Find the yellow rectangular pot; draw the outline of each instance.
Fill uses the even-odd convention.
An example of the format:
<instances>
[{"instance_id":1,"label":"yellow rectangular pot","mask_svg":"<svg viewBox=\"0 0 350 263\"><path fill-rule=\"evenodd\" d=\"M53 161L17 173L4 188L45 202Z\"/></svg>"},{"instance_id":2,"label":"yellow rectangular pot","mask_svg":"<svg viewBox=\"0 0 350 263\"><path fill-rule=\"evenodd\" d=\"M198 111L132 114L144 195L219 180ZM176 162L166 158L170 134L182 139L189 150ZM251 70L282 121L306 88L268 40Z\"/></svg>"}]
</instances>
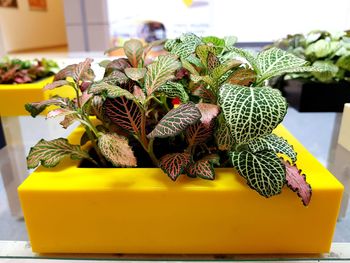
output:
<instances>
[{"instance_id":1,"label":"yellow rectangular pot","mask_svg":"<svg viewBox=\"0 0 350 263\"><path fill-rule=\"evenodd\" d=\"M244 180L232 169L217 169L217 178L213 181L181 177L173 183L160 169L138 168L78 168L78 163L68 160L58 167L51 169L39 168L25 180L18 190L33 251L40 253L165 253L173 254L182 253L218 254L223 253L323 253L329 251L340 205L343 187L334 176L315 159L286 129L281 126L274 132L285 137L295 148L299 155L298 165L307 175L307 179L313 189L312 201L308 207L304 207L297 195L286 187L280 195L267 199L261 196L247 186ZM71 143L78 143L81 130L75 132L70 138Z\"/></svg>"},{"instance_id":2,"label":"yellow rectangular pot","mask_svg":"<svg viewBox=\"0 0 350 263\"><path fill-rule=\"evenodd\" d=\"M44 91L42 89L45 85L52 82L55 76L51 76L38 81L33 83L17 84L0 84L0 116L16 116L29 115L29 113L25 110L24 106L26 103L37 102L48 99L54 95L59 95L63 97L70 97L74 96L74 92L71 87L67 86L62 87L59 89Z\"/></svg>"}]
</instances>

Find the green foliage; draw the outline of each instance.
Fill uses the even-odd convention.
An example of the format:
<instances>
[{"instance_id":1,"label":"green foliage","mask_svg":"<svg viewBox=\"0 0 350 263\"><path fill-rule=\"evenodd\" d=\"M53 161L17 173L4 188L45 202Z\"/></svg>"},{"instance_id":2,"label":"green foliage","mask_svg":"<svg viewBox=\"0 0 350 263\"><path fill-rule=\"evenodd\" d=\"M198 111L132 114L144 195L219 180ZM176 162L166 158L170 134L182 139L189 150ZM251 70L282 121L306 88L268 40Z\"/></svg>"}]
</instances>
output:
<instances>
[{"instance_id":1,"label":"green foliage","mask_svg":"<svg viewBox=\"0 0 350 263\"><path fill-rule=\"evenodd\" d=\"M287 107L286 101L277 90L265 86L268 79L277 75L290 72L315 71L324 75L325 65L315 64L309 67L306 61L287 52L274 48L255 54L233 46L237 38L199 37L189 32L176 39L165 42L166 51L152 60L148 55L152 48L163 43L158 41L145 46L140 41L133 39L126 42L123 48L126 57L100 63L105 70L102 80L96 80L91 67L92 60L88 59L80 63L67 66L57 74L53 83L48 85L45 89L58 89L67 84L76 92L76 98L72 100L58 97L42 102L27 104L26 108L35 116L48 106L55 106L46 117L64 117L61 125L66 128L77 120L86 129L80 143L86 147L92 146L97 157L92 157L78 146L72 146L66 141L49 142L41 141L31 153L28 162L31 168L41 163L47 166L53 166L64 156L93 160L99 167L133 167L139 164L161 168L172 180L176 180L181 174L211 180L215 178L215 167L233 167L247 182L250 187L266 198L280 193L287 180L303 198L304 204L308 204L309 197L305 193L305 186L299 192L302 183L293 171L291 177L287 179L289 165L281 161L277 154L284 154L293 164L296 160L296 153L286 140L273 134L273 130L281 123L286 113ZM346 69L348 57L338 61L338 68ZM92 115L98 119L97 123L91 120Z\"/></svg>"},{"instance_id":2,"label":"green foliage","mask_svg":"<svg viewBox=\"0 0 350 263\"><path fill-rule=\"evenodd\" d=\"M344 80L346 81L350 81L350 65L349 61L350 53L350 37L349 32L336 32L332 33L325 31L316 30L304 35L301 34L289 35L285 38L276 41L273 45L284 49L307 61L314 66L326 68L327 72L321 72L299 73L289 74L284 78L302 78L325 83L336 82Z\"/></svg>"},{"instance_id":3,"label":"green foliage","mask_svg":"<svg viewBox=\"0 0 350 263\"><path fill-rule=\"evenodd\" d=\"M55 139L51 141L47 141L43 139L38 142L35 146L31 148L27 158L28 169L32 169L37 167L40 164L48 168L56 166L62 159L69 156L72 159L77 160L86 159L93 160L89 157L88 153L82 150L79 145L71 145L68 140L63 138L58 138L60 139Z\"/></svg>"}]
</instances>

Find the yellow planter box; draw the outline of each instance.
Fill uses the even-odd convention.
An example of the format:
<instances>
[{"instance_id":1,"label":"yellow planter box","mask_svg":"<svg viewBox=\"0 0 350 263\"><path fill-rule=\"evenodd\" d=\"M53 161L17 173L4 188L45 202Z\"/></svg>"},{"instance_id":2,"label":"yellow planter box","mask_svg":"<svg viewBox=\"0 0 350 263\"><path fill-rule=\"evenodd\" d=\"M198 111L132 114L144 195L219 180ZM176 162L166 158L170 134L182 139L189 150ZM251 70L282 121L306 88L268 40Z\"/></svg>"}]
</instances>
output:
<instances>
[{"instance_id":1,"label":"yellow planter box","mask_svg":"<svg viewBox=\"0 0 350 263\"><path fill-rule=\"evenodd\" d=\"M39 168L25 180L18 190L33 251L43 253L186 253L214 254L225 253L321 253L329 251L340 205L343 187L286 129L281 126L276 129L276 133L285 137L295 148L299 155L298 165L307 175L307 179L313 188L312 200L308 207L303 206L298 196L286 187L280 195L267 199L250 189L242 178L231 169L217 169L217 178L213 181L181 177L173 183L160 169L138 168L117 168L105 169L77 168L78 163L68 160L61 166L51 169ZM78 131L70 137L71 143L78 143Z\"/></svg>"},{"instance_id":2,"label":"yellow planter box","mask_svg":"<svg viewBox=\"0 0 350 263\"><path fill-rule=\"evenodd\" d=\"M45 85L53 81L54 76L52 76L38 81L33 83L17 84L0 84L0 116L14 116L29 115L29 113L25 110L24 106L26 103L37 102L48 99L54 95L59 95L63 97L70 97L74 96L74 92L71 87L67 86L63 87L59 89L44 91L42 89Z\"/></svg>"}]
</instances>

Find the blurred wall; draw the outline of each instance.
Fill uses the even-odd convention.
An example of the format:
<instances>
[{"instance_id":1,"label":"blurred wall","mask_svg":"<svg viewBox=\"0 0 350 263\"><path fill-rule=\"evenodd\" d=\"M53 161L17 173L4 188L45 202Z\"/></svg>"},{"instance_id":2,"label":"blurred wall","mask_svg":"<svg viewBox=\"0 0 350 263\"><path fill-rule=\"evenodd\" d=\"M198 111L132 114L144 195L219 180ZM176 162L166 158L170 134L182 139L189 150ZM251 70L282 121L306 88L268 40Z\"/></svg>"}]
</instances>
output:
<instances>
[{"instance_id":1,"label":"blurred wall","mask_svg":"<svg viewBox=\"0 0 350 263\"><path fill-rule=\"evenodd\" d=\"M350 29L350 0L334 0L330 1L310 0L298 0L288 1L266 0L262 1L256 0L235 1L223 0L212 0L214 17L212 27L212 33L218 35L226 35L231 34L237 36L239 42L267 42L276 40L289 34L298 33L305 33L317 29L321 30L338 31Z\"/></svg>"},{"instance_id":2,"label":"blurred wall","mask_svg":"<svg viewBox=\"0 0 350 263\"><path fill-rule=\"evenodd\" d=\"M2 38L3 45L6 52L57 46L65 45L67 44L63 10L63 4L61 0L47 0L47 11L34 11L29 9L28 0L17 0L18 4L17 8L0 8L0 23L2 36L0 36L0 41Z\"/></svg>"}]
</instances>

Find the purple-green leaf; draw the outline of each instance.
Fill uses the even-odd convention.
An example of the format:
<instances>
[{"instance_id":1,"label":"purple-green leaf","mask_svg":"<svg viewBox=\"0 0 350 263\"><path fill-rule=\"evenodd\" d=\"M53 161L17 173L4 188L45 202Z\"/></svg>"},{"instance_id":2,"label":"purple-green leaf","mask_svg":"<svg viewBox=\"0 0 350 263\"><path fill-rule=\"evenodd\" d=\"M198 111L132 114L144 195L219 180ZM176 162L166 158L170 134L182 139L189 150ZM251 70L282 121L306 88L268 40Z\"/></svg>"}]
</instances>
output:
<instances>
[{"instance_id":1,"label":"purple-green leaf","mask_svg":"<svg viewBox=\"0 0 350 263\"><path fill-rule=\"evenodd\" d=\"M190 154L186 153L171 153L173 154L168 154L162 157L159 164L161 169L174 181L182 174L190 162L191 158Z\"/></svg>"},{"instance_id":2,"label":"purple-green leaf","mask_svg":"<svg viewBox=\"0 0 350 263\"><path fill-rule=\"evenodd\" d=\"M81 81L89 81L93 80L95 76L92 70L91 69L91 64L93 61L93 59L87 58L86 60L77 64L70 65L58 72L55 76L54 81L60 80L64 80L68 77L72 77L76 82Z\"/></svg>"},{"instance_id":3,"label":"purple-green leaf","mask_svg":"<svg viewBox=\"0 0 350 263\"><path fill-rule=\"evenodd\" d=\"M143 51L144 50L143 45L141 41L136 39L131 39L127 41L126 41L124 45L124 50L125 54L129 60L131 64L134 68L137 68L138 66L139 61L142 59Z\"/></svg>"},{"instance_id":4,"label":"purple-green leaf","mask_svg":"<svg viewBox=\"0 0 350 263\"><path fill-rule=\"evenodd\" d=\"M306 181L306 176L297 168L296 164L292 165L289 161L282 160L283 164L285 165L286 171L286 179L287 185L292 191L297 192L298 195L301 199L304 205L307 206L310 202L312 194L312 190L310 185Z\"/></svg>"},{"instance_id":5,"label":"purple-green leaf","mask_svg":"<svg viewBox=\"0 0 350 263\"><path fill-rule=\"evenodd\" d=\"M193 124L197 122L201 118L201 114L199 110L192 101L185 104L181 104L180 106L169 111L159 122L151 133L146 137L151 138L159 137L157 138L165 138L170 136L174 136L185 130L188 126Z\"/></svg>"},{"instance_id":6,"label":"purple-green leaf","mask_svg":"<svg viewBox=\"0 0 350 263\"><path fill-rule=\"evenodd\" d=\"M81 149L79 145L73 145L69 143L67 139L62 138L58 138L51 141L47 141L43 139L38 142L35 146L31 148L29 154L27 158L27 163L28 169L32 169L37 167L41 163L44 167L48 167L48 168L56 166L63 158L68 157L74 160L80 160L85 158L91 160L89 154Z\"/></svg>"},{"instance_id":7,"label":"purple-green leaf","mask_svg":"<svg viewBox=\"0 0 350 263\"><path fill-rule=\"evenodd\" d=\"M70 82L66 80L57 80L59 81L55 81L46 85L43 89L44 91L49 90L50 90L66 85L70 85Z\"/></svg>"}]
</instances>

